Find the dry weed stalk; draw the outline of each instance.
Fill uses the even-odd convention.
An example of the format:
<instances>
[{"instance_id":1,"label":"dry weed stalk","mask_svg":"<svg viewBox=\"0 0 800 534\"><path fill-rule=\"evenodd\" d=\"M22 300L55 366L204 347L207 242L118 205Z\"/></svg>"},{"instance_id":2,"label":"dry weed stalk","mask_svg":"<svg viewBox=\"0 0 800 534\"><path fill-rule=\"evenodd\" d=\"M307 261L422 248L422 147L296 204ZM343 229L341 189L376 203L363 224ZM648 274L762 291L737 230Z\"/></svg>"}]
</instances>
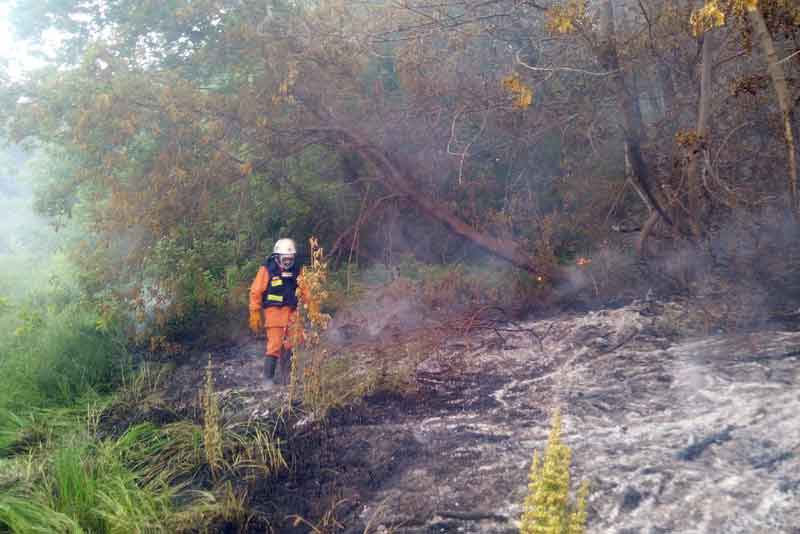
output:
<instances>
[{"instance_id":1,"label":"dry weed stalk","mask_svg":"<svg viewBox=\"0 0 800 534\"><path fill-rule=\"evenodd\" d=\"M209 356L206 372L206 377L204 389L201 393L201 403L203 410L203 443L207 462L211 470L212 475L216 477L220 472L223 466L224 461L223 452L223 442L219 404L214 391L214 386L211 357Z\"/></svg>"},{"instance_id":2,"label":"dry weed stalk","mask_svg":"<svg viewBox=\"0 0 800 534\"><path fill-rule=\"evenodd\" d=\"M232 450L231 454L230 467L243 480L255 480L260 477L268 477L289 468L281 448L282 442L276 434L276 430L268 431L263 427L257 425L251 428L248 423L244 427L237 425L225 428L228 439L228 448Z\"/></svg>"},{"instance_id":3,"label":"dry weed stalk","mask_svg":"<svg viewBox=\"0 0 800 534\"><path fill-rule=\"evenodd\" d=\"M299 515L289 516L294 518L293 526L297 527L303 525L309 528L312 534L330 534L341 531L345 526L337 520L337 508L342 505L348 502L346 499L332 501L324 515L320 518L319 522L315 524Z\"/></svg>"},{"instance_id":4,"label":"dry weed stalk","mask_svg":"<svg viewBox=\"0 0 800 534\"><path fill-rule=\"evenodd\" d=\"M325 287L328 274L328 267L324 257L324 252L316 238L312 237L309 241L311 264L304 268L298 280L297 294L300 300L299 317L292 327L291 336L295 347L304 349L310 357L308 364L303 372L303 403L311 407L312 414L316 417L321 415L322 384L321 367L327 353L319 347L321 334L328 326L331 317L321 311L323 305L330 295ZM288 396L288 407L291 408L299 379L298 358L293 358ZM303 331L303 324L308 324L308 331Z\"/></svg>"}]
</instances>

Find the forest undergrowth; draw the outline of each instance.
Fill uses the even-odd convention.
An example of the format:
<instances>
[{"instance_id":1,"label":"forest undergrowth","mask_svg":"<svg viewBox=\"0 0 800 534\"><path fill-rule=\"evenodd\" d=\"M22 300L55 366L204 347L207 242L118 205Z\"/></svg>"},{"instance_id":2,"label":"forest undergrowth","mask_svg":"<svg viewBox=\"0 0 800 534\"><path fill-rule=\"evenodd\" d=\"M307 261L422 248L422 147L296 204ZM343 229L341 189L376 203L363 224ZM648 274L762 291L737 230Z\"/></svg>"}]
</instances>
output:
<instances>
[{"instance_id":1,"label":"forest undergrowth","mask_svg":"<svg viewBox=\"0 0 800 534\"><path fill-rule=\"evenodd\" d=\"M632 298L676 299L692 305L667 308L660 324L680 336L755 328L786 309L795 288L796 250L789 225L781 224L764 239L762 227L750 242L744 229L736 232L738 240L718 238L694 256L670 254L673 264L650 262L648 273L636 259L607 243L590 256L559 258L568 276L557 283L492 263L428 265L408 257L390 268L377 265L359 271L346 268L331 272L315 243L303 283L315 297L300 310L309 331L294 360L288 398L277 417L262 422L233 420L218 403L213 372L209 364L193 410L177 414L163 395L178 363L190 360L202 368L208 335L197 335L195 322L184 323L181 331L170 330L181 322L152 323L132 337L130 320L137 320L65 283L70 274L54 272L49 286L3 300L0 319L0 532L195 532L267 528L271 515L258 505L269 494L270 480L292 475L293 424L304 418L324 427L327 415L355 406L371 396L415 397L415 366L447 339L487 331L519 317L618 304ZM206 321L228 314L244 323L246 291L241 287L216 305L206 302ZM382 326L373 339L347 333L351 322L366 326L376 319ZM218 345L242 338L229 319L219 321ZM322 512L298 519L298 529L326 521ZM335 513L326 520L336 524Z\"/></svg>"},{"instance_id":2,"label":"forest undergrowth","mask_svg":"<svg viewBox=\"0 0 800 534\"><path fill-rule=\"evenodd\" d=\"M4 298L0 315L0 532L29 533L163 533L223 531L235 524L243 532L257 519L246 505L248 484L255 480L265 480L287 469L282 438L278 436L278 423L262 424L230 421L219 416L212 376L198 394L197 413L175 415L162 396L178 353L161 351L154 360L141 356L151 347L136 345L117 318L109 317L102 308L59 282ZM119 423L119 416L131 413L151 413L150 417Z\"/></svg>"}]
</instances>

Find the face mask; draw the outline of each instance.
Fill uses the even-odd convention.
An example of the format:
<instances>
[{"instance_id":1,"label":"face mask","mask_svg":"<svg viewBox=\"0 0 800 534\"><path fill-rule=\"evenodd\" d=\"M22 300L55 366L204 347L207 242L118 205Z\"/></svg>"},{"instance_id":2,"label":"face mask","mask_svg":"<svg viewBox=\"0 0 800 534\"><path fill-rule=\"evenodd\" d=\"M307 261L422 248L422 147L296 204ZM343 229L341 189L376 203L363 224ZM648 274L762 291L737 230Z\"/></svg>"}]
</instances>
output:
<instances>
[{"instance_id":1,"label":"face mask","mask_svg":"<svg viewBox=\"0 0 800 534\"><path fill-rule=\"evenodd\" d=\"M294 255L290 255L279 255L278 259L280 266L284 269L289 269L293 266L294 262Z\"/></svg>"}]
</instances>

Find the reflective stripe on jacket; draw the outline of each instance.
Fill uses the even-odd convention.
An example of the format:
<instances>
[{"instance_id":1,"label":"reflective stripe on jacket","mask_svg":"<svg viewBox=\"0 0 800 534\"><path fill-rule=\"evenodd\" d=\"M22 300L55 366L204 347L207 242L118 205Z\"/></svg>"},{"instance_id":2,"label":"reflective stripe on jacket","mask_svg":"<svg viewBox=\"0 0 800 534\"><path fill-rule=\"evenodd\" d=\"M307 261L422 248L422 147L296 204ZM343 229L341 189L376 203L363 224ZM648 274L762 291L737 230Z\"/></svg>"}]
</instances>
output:
<instances>
[{"instance_id":1,"label":"reflective stripe on jacket","mask_svg":"<svg viewBox=\"0 0 800 534\"><path fill-rule=\"evenodd\" d=\"M297 279L300 269L297 263L287 270L281 269L274 257L270 256L260 268L250 288L250 310L257 310L262 308L286 306L293 308L297 307Z\"/></svg>"}]
</instances>

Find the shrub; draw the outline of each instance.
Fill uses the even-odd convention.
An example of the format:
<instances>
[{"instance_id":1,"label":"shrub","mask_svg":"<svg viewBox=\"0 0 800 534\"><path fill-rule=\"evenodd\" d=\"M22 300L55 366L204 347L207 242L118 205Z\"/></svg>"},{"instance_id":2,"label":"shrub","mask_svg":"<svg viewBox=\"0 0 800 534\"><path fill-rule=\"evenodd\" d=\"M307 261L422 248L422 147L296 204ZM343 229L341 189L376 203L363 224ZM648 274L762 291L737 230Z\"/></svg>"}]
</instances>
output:
<instances>
[{"instance_id":1,"label":"shrub","mask_svg":"<svg viewBox=\"0 0 800 534\"><path fill-rule=\"evenodd\" d=\"M588 482L582 482L575 502L569 502L571 449L561 441L561 413L557 409L553 417L550 433L542 461L535 452L530 472L528 488L529 492L524 502L522 519L521 534L581 534L585 533L586 514L585 507L588 494Z\"/></svg>"}]
</instances>

